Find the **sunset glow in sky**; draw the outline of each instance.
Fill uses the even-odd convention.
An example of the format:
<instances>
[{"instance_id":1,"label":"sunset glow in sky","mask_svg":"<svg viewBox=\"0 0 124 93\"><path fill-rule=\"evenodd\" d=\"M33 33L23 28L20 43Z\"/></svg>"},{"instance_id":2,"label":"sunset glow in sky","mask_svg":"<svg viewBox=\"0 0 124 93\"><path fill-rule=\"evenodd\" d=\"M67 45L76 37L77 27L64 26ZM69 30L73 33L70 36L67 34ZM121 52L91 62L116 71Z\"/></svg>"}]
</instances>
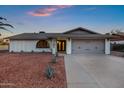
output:
<instances>
[{"instance_id":1,"label":"sunset glow in sky","mask_svg":"<svg viewBox=\"0 0 124 93\"><path fill-rule=\"evenodd\" d=\"M15 33L32 32L46 31L47 32L55 32L59 33L60 32L64 32L71 29L78 27L83 27L100 33L104 33L109 32L113 29L122 29L120 30L124 31L124 6L97 6L91 5L93 6L81 5L83 6L75 5L54 5L56 6L48 5L40 5L42 6L36 5L32 6L26 5L28 6L0 6L0 16L7 18L9 23L11 24L16 28L14 29L9 29ZM4 32L3 30L2 30L0 30L3 34ZM11 33L7 33L6 31L6 34L10 34Z\"/></svg>"}]
</instances>

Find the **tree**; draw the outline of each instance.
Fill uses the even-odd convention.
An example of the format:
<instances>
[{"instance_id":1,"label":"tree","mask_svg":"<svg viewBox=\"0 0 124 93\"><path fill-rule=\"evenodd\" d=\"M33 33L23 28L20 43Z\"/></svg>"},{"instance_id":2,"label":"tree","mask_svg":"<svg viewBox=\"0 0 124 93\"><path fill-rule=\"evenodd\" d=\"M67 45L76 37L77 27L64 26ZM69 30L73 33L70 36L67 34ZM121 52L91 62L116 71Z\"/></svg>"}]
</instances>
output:
<instances>
[{"instance_id":1,"label":"tree","mask_svg":"<svg viewBox=\"0 0 124 93\"><path fill-rule=\"evenodd\" d=\"M14 28L12 25L4 22L2 21L7 21L7 19L3 17L0 17L0 29L5 30L10 32L12 32L5 27L9 27ZM0 35L1 37L1 33Z\"/></svg>"},{"instance_id":2,"label":"tree","mask_svg":"<svg viewBox=\"0 0 124 93\"><path fill-rule=\"evenodd\" d=\"M116 34L120 35L118 34L124 34L124 31L123 33L121 29L114 29L109 32L105 34L108 35L116 35L114 34L118 35Z\"/></svg>"},{"instance_id":3,"label":"tree","mask_svg":"<svg viewBox=\"0 0 124 93\"><path fill-rule=\"evenodd\" d=\"M119 34L124 33L124 31L123 33L121 29L116 29L114 30L113 31L112 29L111 34Z\"/></svg>"}]
</instances>

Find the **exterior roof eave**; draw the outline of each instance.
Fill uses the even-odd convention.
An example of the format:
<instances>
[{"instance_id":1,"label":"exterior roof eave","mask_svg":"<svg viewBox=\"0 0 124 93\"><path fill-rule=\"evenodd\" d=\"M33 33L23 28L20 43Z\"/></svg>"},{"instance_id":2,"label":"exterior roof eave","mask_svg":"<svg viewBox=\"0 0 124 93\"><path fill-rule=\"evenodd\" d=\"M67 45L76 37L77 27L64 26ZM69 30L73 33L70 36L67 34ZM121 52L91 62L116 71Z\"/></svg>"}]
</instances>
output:
<instances>
[{"instance_id":1,"label":"exterior roof eave","mask_svg":"<svg viewBox=\"0 0 124 93\"><path fill-rule=\"evenodd\" d=\"M95 38L99 38L97 39L101 38L104 39L109 38L113 38L109 35L58 35L56 36L50 36L48 37L55 38L59 37L72 38L83 38L81 39L86 38L90 38L88 39L92 38L90 39Z\"/></svg>"},{"instance_id":2,"label":"exterior roof eave","mask_svg":"<svg viewBox=\"0 0 124 93\"><path fill-rule=\"evenodd\" d=\"M124 41L124 35L112 35L113 38L110 39L113 41Z\"/></svg>"},{"instance_id":3,"label":"exterior roof eave","mask_svg":"<svg viewBox=\"0 0 124 93\"><path fill-rule=\"evenodd\" d=\"M54 38L66 38L79 39L105 39L109 38L108 39L113 37L109 35L74 35L70 34L72 35L68 34L45 34L45 37L44 35L40 36L32 37L25 37L21 36L23 37L19 36L21 37L15 36L13 36L8 39L13 40L36 40L45 39L43 40Z\"/></svg>"}]
</instances>

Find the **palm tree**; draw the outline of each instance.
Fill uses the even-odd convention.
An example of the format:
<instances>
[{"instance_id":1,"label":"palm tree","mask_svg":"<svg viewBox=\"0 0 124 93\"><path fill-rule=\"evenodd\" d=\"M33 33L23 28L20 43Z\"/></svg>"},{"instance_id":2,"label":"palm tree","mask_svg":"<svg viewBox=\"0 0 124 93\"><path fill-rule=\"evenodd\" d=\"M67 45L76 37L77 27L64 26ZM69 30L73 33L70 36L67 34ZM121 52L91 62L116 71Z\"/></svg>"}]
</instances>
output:
<instances>
[{"instance_id":1,"label":"palm tree","mask_svg":"<svg viewBox=\"0 0 124 93\"><path fill-rule=\"evenodd\" d=\"M7 19L3 17L0 17L0 29L8 31L12 33L10 30L6 29L6 27L9 27L14 28L11 24L5 23L1 21L7 21ZM1 35L1 34L0 33L0 35Z\"/></svg>"}]
</instances>

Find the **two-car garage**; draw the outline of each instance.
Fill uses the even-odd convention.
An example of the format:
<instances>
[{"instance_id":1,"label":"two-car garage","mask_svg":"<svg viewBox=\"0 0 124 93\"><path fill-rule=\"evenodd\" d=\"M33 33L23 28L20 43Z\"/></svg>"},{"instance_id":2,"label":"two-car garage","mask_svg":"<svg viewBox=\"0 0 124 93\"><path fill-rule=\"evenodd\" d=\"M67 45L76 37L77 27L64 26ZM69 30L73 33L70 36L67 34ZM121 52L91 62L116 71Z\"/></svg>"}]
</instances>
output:
<instances>
[{"instance_id":1,"label":"two-car garage","mask_svg":"<svg viewBox=\"0 0 124 93\"><path fill-rule=\"evenodd\" d=\"M91 53L98 53L96 54L100 53L104 53L105 51L105 40L93 40L89 39L91 40L85 39L87 40L81 39L83 40L79 39L73 39L72 42L72 53L75 54Z\"/></svg>"}]
</instances>

